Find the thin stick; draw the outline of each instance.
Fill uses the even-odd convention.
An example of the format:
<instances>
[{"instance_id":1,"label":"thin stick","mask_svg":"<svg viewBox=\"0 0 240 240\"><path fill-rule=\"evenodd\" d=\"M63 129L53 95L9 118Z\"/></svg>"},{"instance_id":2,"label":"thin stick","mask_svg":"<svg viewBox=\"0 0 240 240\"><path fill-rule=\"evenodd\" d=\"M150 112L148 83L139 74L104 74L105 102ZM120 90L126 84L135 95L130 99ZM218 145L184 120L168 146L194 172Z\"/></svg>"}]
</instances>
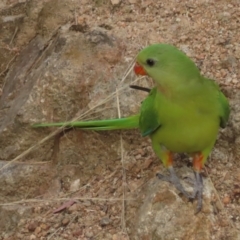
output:
<instances>
[{"instance_id":1,"label":"thin stick","mask_svg":"<svg viewBox=\"0 0 240 240\"><path fill-rule=\"evenodd\" d=\"M129 66L131 67L127 68L127 69L123 75L123 77L119 84L118 85L119 87L122 83L123 85L123 83L132 70L134 66L136 57L136 55L133 60Z\"/></svg>"},{"instance_id":2,"label":"thin stick","mask_svg":"<svg viewBox=\"0 0 240 240\"><path fill-rule=\"evenodd\" d=\"M19 204L33 203L50 202L66 201L69 200L69 198L65 197L66 198L62 198L44 199L28 199L17 201L5 203L1 203L0 206L9 206ZM75 197L70 199L76 200L82 201L86 200L99 201L122 201L122 198L97 198L79 197ZM125 201L136 201L136 199L130 198L129 199L125 199Z\"/></svg>"},{"instance_id":3,"label":"thin stick","mask_svg":"<svg viewBox=\"0 0 240 240\"><path fill-rule=\"evenodd\" d=\"M8 63L5 69L5 71L4 69L1 73L0 71L0 76L1 76L9 69L9 65L13 62L18 55L19 54L15 54ZM4 88L5 82L4 83L2 87L2 90Z\"/></svg>"},{"instance_id":4,"label":"thin stick","mask_svg":"<svg viewBox=\"0 0 240 240\"><path fill-rule=\"evenodd\" d=\"M47 239L48 240L50 240L57 232L63 228L64 227L60 227L56 229ZM75 220L77 216L74 216L68 224L69 225Z\"/></svg>"},{"instance_id":5,"label":"thin stick","mask_svg":"<svg viewBox=\"0 0 240 240\"><path fill-rule=\"evenodd\" d=\"M9 44L10 45L11 45L18 31L18 27L16 27L13 35Z\"/></svg>"},{"instance_id":6,"label":"thin stick","mask_svg":"<svg viewBox=\"0 0 240 240\"><path fill-rule=\"evenodd\" d=\"M143 91L148 92L148 93L152 91L150 90L152 89L148 88L135 85L129 85L130 88Z\"/></svg>"},{"instance_id":7,"label":"thin stick","mask_svg":"<svg viewBox=\"0 0 240 240\"><path fill-rule=\"evenodd\" d=\"M126 233L127 233L126 229L125 214L125 200L126 176L124 160L124 153L123 144L122 131L120 134L120 140L121 154L122 172L122 181L123 181L122 185L123 189L122 200L122 210L121 219L122 231ZM118 117L121 118L121 114L119 100L118 90L116 88L116 97L117 103Z\"/></svg>"},{"instance_id":8,"label":"thin stick","mask_svg":"<svg viewBox=\"0 0 240 240\"><path fill-rule=\"evenodd\" d=\"M48 240L52 238L57 232L63 228L64 227L60 227L56 229L48 238Z\"/></svg>"},{"instance_id":9,"label":"thin stick","mask_svg":"<svg viewBox=\"0 0 240 240\"><path fill-rule=\"evenodd\" d=\"M100 106L111 100L117 93L117 92L121 92L127 88L128 87L130 86L123 86L125 87L117 88L119 89L108 96L98 104L94 106L88 110L84 113L80 115L80 116L73 119L72 121L76 121L81 119L91 112L91 111ZM132 82L134 83L138 81L143 78L145 77L141 77L139 78L138 78L134 81ZM65 127L64 125L62 128ZM125 78L127 77L126 75Z\"/></svg>"}]
</instances>

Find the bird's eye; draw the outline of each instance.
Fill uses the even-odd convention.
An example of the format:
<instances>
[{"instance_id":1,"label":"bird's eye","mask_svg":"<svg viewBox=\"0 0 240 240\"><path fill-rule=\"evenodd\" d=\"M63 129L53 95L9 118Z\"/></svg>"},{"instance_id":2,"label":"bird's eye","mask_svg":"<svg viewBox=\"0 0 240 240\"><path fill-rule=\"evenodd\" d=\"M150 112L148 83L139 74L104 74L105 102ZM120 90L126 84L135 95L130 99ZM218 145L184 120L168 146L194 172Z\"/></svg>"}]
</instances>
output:
<instances>
[{"instance_id":1,"label":"bird's eye","mask_svg":"<svg viewBox=\"0 0 240 240\"><path fill-rule=\"evenodd\" d=\"M153 59L147 59L146 64L147 62L147 65L151 67L154 66L155 62Z\"/></svg>"}]
</instances>

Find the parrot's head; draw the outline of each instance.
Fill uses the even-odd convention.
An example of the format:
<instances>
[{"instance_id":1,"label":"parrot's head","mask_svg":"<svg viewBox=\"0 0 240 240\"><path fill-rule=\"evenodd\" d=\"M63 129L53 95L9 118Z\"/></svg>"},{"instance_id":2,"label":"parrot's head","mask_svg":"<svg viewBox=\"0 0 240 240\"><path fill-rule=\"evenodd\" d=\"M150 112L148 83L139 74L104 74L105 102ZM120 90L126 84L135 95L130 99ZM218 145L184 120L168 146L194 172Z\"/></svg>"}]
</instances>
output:
<instances>
[{"instance_id":1,"label":"parrot's head","mask_svg":"<svg viewBox=\"0 0 240 240\"><path fill-rule=\"evenodd\" d=\"M139 52L136 59L136 63L134 67L134 70L137 75L147 75L151 77L156 83L162 86L170 87L176 85L186 84L193 79L197 79L200 77L200 73L194 62L189 58L181 51L171 45L165 44L154 44L145 48Z\"/></svg>"}]
</instances>

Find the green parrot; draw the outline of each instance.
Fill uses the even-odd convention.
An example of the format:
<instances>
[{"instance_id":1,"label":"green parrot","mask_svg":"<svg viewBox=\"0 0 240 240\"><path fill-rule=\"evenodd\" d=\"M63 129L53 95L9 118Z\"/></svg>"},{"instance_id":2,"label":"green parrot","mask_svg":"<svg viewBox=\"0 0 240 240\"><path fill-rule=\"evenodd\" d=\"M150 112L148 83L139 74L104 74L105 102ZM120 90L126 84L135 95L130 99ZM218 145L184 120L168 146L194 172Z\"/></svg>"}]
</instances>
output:
<instances>
[{"instance_id":1,"label":"green parrot","mask_svg":"<svg viewBox=\"0 0 240 240\"><path fill-rule=\"evenodd\" d=\"M213 148L216 140L219 128L226 126L230 113L230 109L228 101L215 82L201 75L199 70L192 60L179 50L173 46L168 44L153 44L141 50L137 56L134 70L137 75L146 75L152 78L155 83L155 87L151 89L148 95L142 103L139 114L124 118L82 122L48 123L36 124L32 127L70 127L94 130L104 130L127 129L139 128L143 137L149 136L152 142L152 146L154 151L169 171L169 176L156 175L161 179L171 182L182 193L189 199L193 199L197 198L197 208L196 213L201 211L202 205L203 181L200 173L208 156ZM194 182L194 189L192 194L187 193L181 184L173 168L173 153L186 153L193 158ZM148 91L148 89L138 89Z\"/></svg>"}]
</instances>

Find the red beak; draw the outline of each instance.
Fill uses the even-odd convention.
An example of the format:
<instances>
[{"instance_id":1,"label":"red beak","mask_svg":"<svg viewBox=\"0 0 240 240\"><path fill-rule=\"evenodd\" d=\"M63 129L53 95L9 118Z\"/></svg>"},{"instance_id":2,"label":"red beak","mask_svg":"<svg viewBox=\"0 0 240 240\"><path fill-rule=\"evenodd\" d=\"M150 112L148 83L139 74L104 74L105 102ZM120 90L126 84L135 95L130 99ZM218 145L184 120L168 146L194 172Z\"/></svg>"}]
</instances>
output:
<instances>
[{"instance_id":1,"label":"red beak","mask_svg":"<svg viewBox=\"0 0 240 240\"><path fill-rule=\"evenodd\" d=\"M147 74L143 67L136 62L135 66L134 67L134 71L136 75L143 75L141 76L147 75Z\"/></svg>"}]
</instances>

